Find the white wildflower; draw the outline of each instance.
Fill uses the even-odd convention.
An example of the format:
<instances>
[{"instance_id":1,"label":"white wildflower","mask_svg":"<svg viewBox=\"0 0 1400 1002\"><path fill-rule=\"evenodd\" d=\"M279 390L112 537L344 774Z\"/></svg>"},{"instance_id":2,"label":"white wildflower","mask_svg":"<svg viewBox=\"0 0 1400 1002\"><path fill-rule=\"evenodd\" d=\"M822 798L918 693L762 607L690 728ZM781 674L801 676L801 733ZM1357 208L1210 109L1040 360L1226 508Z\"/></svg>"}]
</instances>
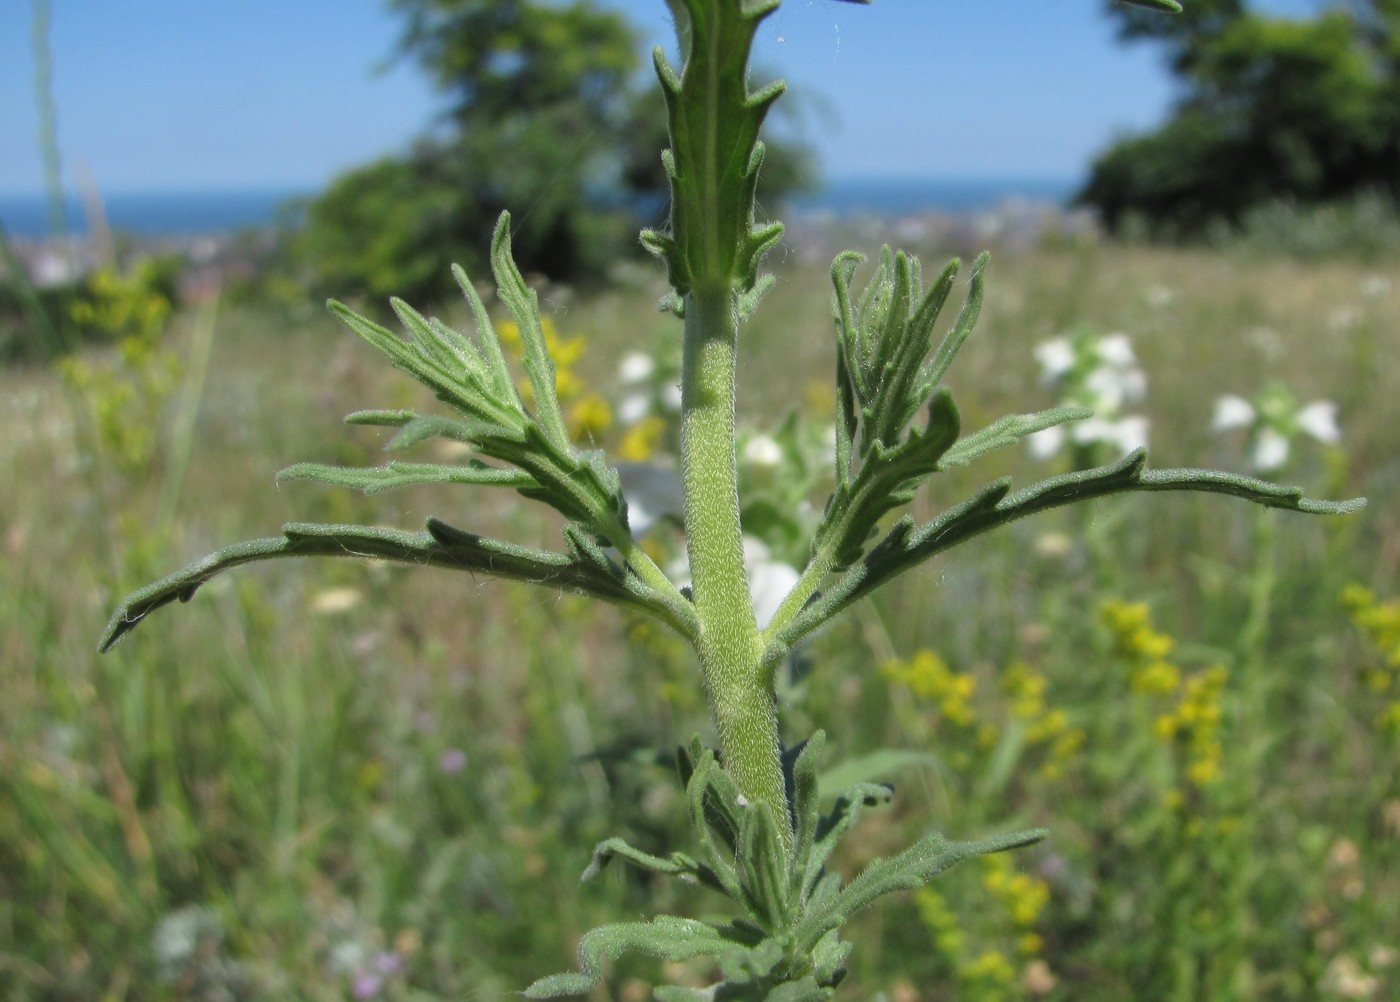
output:
<instances>
[{"instance_id":1,"label":"white wildflower","mask_svg":"<svg viewBox=\"0 0 1400 1002\"><path fill-rule=\"evenodd\" d=\"M655 360L649 355L642 352L633 351L624 355L619 365L619 380L624 384L634 384L647 381L652 377L656 369Z\"/></svg>"},{"instance_id":2,"label":"white wildflower","mask_svg":"<svg viewBox=\"0 0 1400 1002\"><path fill-rule=\"evenodd\" d=\"M1120 369L1125 369L1136 366L1137 362L1128 336L1120 332L1102 336L1095 345L1095 351L1099 360L1106 365Z\"/></svg>"},{"instance_id":3,"label":"white wildflower","mask_svg":"<svg viewBox=\"0 0 1400 1002\"><path fill-rule=\"evenodd\" d=\"M770 436L759 434L752 437L745 443L742 454L744 462L754 467L765 469L773 469L779 466L783 460L783 451L781 445Z\"/></svg>"},{"instance_id":4,"label":"white wildflower","mask_svg":"<svg viewBox=\"0 0 1400 1002\"><path fill-rule=\"evenodd\" d=\"M1330 401L1316 401L1300 409L1296 416L1296 423L1298 428L1323 444L1332 445L1337 444L1342 437L1336 421L1337 405Z\"/></svg>"},{"instance_id":5,"label":"white wildflower","mask_svg":"<svg viewBox=\"0 0 1400 1002\"><path fill-rule=\"evenodd\" d=\"M748 574L750 595L759 628L766 628L787 596L798 582L800 575L794 568L772 558L766 545L756 538L746 536L743 541L746 567Z\"/></svg>"},{"instance_id":6,"label":"white wildflower","mask_svg":"<svg viewBox=\"0 0 1400 1002\"><path fill-rule=\"evenodd\" d=\"M1065 431L1063 425L1055 425L1029 435L1026 439L1028 450L1033 458L1039 460L1045 460L1051 458L1060 450L1065 440Z\"/></svg>"},{"instance_id":7,"label":"white wildflower","mask_svg":"<svg viewBox=\"0 0 1400 1002\"><path fill-rule=\"evenodd\" d=\"M1132 415L1120 419L1116 424L1112 441L1124 455L1128 454L1139 449L1147 447L1150 422L1145 416L1137 415Z\"/></svg>"},{"instance_id":8,"label":"white wildflower","mask_svg":"<svg viewBox=\"0 0 1400 1002\"><path fill-rule=\"evenodd\" d=\"M625 427L637 424L651 413L652 407L652 400L650 394L645 392L633 392L626 394L618 401L615 412L619 422Z\"/></svg>"},{"instance_id":9,"label":"white wildflower","mask_svg":"<svg viewBox=\"0 0 1400 1002\"><path fill-rule=\"evenodd\" d=\"M1237 428L1246 428L1252 426L1256 418L1255 408L1244 398L1234 395L1223 395L1216 400L1211 426L1212 430L1221 431Z\"/></svg>"},{"instance_id":10,"label":"white wildflower","mask_svg":"<svg viewBox=\"0 0 1400 1002\"><path fill-rule=\"evenodd\" d=\"M1265 425L1256 432L1251 453L1251 462L1255 469L1261 472L1270 472L1277 471L1287 462L1291 449L1291 444L1288 438L1276 429Z\"/></svg>"},{"instance_id":11,"label":"white wildflower","mask_svg":"<svg viewBox=\"0 0 1400 1002\"><path fill-rule=\"evenodd\" d=\"M1089 373L1085 380L1086 404L1101 412L1111 415L1128 402L1143 399L1146 391L1145 375L1139 369L1099 366Z\"/></svg>"},{"instance_id":12,"label":"white wildflower","mask_svg":"<svg viewBox=\"0 0 1400 1002\"><path fill-rule=\"evenodd\" d=\"M1282 469L1290 458L1294 441L1302 433L1325 445L1337 445L1341 440L1341 433L1336 421L1337 405L1331 401L1319 400L1300 407L1292 393L1283 384L1273 384L1250 401L1234 395L1225 395L1216 400L1211 428L1216 431L1246 429L1249 437L1248 449L1252 466L1261 473L1274 473Z\"/></svg>"},{"instance_id":13,"label":"white wildflower","mask_svg":"<svg viewBox=\"0 0 1400 1002\"><path fill-rule=\"evenodd\" d=\"M1067 374L1073 369L1076 359L1074 347L1069 337L1058 337L1042 343L1035 348L1034 354L1041 367L1043 380L1047 383L1053 383Z\"/></svg>"},{"instance_id":14,"label":"white wildflower","mask_svg":"<svg viewBox=\"0 0 1400 1002\"><path fill-rule=\"evenodd\" d=\"M1125 455L1146 445L1150 423L1147 418L1140 416L1130 416L1111 421L1095 416L1071 425L1070 435L1075 444L1084 446L1102 443L1111 446L1121 454Z\"/></svg>"}]
</instances>

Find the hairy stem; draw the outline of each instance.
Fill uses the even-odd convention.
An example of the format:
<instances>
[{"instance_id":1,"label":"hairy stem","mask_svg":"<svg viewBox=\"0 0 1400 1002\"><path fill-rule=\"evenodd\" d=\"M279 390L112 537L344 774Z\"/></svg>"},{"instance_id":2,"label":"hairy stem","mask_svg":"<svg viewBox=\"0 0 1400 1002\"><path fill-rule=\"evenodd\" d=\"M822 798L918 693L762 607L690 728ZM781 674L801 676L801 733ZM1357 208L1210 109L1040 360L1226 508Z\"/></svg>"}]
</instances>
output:
<instances>
[{"instance_id":1,"label":"hairy stem","mask_svg":"<svg viewBox=\"0 0 1400 1002\"><path fill-rule=\"evenodd\" d=\"M682 469L685 491L685 523L695 607L700 626L696 646L725 767L751 803L767 805L785 836L785 849L791 845L777 726L775 694L761 659L763 648L748 591L740 524L735 439L737 313L734 294L726 283L693 290L687 301L685 328L685 360L682 390Z\"/></svg>"}]
</instances>

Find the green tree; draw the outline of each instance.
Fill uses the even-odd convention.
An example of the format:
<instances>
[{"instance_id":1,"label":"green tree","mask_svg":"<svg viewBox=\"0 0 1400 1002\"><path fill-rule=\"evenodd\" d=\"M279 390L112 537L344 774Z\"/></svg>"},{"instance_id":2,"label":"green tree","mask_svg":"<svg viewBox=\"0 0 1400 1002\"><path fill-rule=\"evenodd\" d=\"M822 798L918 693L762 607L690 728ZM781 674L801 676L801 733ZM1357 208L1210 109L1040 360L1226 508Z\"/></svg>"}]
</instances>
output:
<instances>
[{"instance_id":1,"label":"green tree","mask_svg":"<svg viewBox=\"0 0 1400 1002\"><path fill-rule=\"evenodd\" d=\"M431 301L454 292L444 262L453 261L480 272L479 233L489 231L502 210L511 209L517 221L512 243L522 270L575 281L597 276L620 254L635 248L639 225L663 220L666 180L659 155L665 144L665 110L658 98L641 87L639 41L623 17L588 0L562 4L514 0L389 0L406 21L397 54L417 61L448 101L441 129L404 155L387 158L344 175L309 206L300 247L320 289L340 295L351 289L379 299L391 294ZM779 144L764 169L764 192L772 198L810 182L803 150Z\"/></svg>"},{"instance_id":2,"label":"green tree","mask_svg":"<svg viewBox=\"0 0 1400 1002\"><path fill-rule=\"evenodd\" d=\"M450 103L441 129L404 156L391 157L345 174L309 206L301 247L321 286L337 290L354 289L379 298L391 293L435 299L451 289L442 263L448 259L479 269L478 237L509 206L520 221L514 240L523 269L571 278L597 270L624 231L614 212L606 212L589 193L607 183L609 149L625 121L630 83L639 70L637 41L623 18L585 1L561 7L518 0L390 0L407 19L398 54L418 61Z\"/></svg>"},{"instance_id":3,"label":"green tree","mask_svg":"<svg viewBox=\"0 0 1400 1002\"><path fill-rule=\"evenodd\" d=\"M1215 220L1236 221L1251 208L1280 199L1311 204L1343 199L1374 188L1394 196L1400 189L1395 150L1400 143L1400 47L1396 46L1400 7L1394 0L1358 0L1350 8L1330 7L1309 20L1270 17L1248 10L1241 0L1215 0L1189 6L1183 18L1153 18L1116 4L1109 5L1124 40L1154 39L1166 48L1169 64L1186 87L1172 117L1157 131L1123 140L1097 158L1079 201L1096 207L1110 229L1117 229L1131 213L1176 234L1191 235Z\"/></svg>"}]
</instances>

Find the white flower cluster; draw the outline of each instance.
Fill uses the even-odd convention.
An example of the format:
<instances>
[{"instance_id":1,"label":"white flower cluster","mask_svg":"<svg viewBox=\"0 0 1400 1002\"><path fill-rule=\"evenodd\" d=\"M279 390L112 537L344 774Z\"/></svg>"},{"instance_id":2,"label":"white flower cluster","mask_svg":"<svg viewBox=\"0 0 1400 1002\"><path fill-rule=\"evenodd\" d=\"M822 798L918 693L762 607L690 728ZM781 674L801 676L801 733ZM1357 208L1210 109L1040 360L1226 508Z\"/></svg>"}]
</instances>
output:
<instances>
[{"instance_id":1,"label":"white flower cluster","mask_svg":"<svg viewBox=\"0 0 1400 1002\"><path fill-rule=\"evenodd\" d=\"M618 378L623 392L617 403L616 415L622 426L631 426L658 412L673 415L679 413L681 404L679 381L663 373L652 355L637 350L625 354L620 362Z\"/></svg>"},{"instance_id":2,"label":"white flower cluster","mask_svg":"<svg viewBox=\"0 0 1400 1002\"><path fill-rule=\"evenodd\" d=\"M1063 405L1091 408L1094 416L1067 426L1057 425L1028 436L1027 443L1032 456L1043 460L1056 454L1068 441L1079 448L1102 443L1125 455L1147 444L1149 422L1145 416L1124 413L1128 405L1143 400L1146 395L1146 376L1138 364L1128 336L1119 332L1097 337L1087 332L1072 336L1062 336L1040 344L1035 351L1044 384L1059 389Z\"/></svg>"},{"instance_id":3,"label":"white flower cluster","mask_svg":"<svg viewBox=\"0 0 1400 1002\"><path fill-rule=\"evenodd\" d=\"M1336 445L1342 437L1336 421L1337 405L1331 401L1319 400L1300 406L1293 394L1283 384L1273 384L1251 401L1232 394L1223 396L1216 401L1211 428L1216 431L1246 429L1248 434L1250 463L1258 473L1273 473L1282 469L1289 460L1294 442L1302 433L1325 445Z\"/></svg>"}]
</instances>

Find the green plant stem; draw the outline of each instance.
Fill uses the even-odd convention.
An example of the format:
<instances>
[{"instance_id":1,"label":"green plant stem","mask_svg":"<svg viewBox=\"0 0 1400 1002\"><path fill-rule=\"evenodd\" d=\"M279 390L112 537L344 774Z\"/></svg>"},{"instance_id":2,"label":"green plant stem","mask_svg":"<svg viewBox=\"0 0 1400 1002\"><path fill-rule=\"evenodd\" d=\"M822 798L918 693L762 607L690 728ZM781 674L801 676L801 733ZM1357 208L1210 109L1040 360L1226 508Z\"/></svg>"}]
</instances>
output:
<instances>
[{"instance_id":1,"label":"green plant stem","mask_svg":"<svg viewBox=\"0 0 1400 1002\"><path fill-rule=\"evenodd\" d=\"M682 395L681 455L685 497L685 525L695 607L700 626L696 646L725 767L750 803L767 805L783 834L785 851L792 849L771 673L762 663L762 644L748 590L740 523L735 438L736 358L738 323L735 295L727 283L691 290L686 309Z\"/></svg>"}]
</instances>

